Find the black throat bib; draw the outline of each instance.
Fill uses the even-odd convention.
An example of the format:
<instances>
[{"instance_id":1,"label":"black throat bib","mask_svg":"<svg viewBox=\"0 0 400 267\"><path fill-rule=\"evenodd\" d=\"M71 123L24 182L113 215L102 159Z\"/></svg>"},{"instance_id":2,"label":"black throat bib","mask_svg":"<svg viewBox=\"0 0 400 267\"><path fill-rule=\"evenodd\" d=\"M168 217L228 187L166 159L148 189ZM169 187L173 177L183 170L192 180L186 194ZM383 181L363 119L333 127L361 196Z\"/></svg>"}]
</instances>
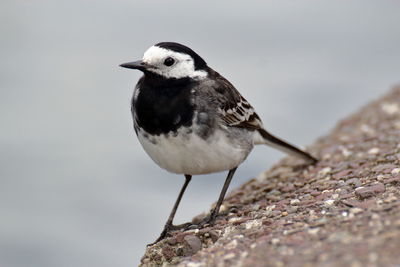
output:
<instances>
[{"instance_id":1,"label":"black throat bib","mask_svg":"<svg viewBox=\"0 0 400 267\"><path fill-rule=\"evenodd\" d=\"M146 73L139 81L137 86L140 90L137 98L132 100L132 112L134 112L138 126L144 129L147 133L155 135L166 134L170 132L175 132L180 127L186 127L191 126L194 110L194 105L191 100L191 89L196 85L196 81L190 78L174 79L167 79L157 75Z\"/></svg>"}]
</instances>

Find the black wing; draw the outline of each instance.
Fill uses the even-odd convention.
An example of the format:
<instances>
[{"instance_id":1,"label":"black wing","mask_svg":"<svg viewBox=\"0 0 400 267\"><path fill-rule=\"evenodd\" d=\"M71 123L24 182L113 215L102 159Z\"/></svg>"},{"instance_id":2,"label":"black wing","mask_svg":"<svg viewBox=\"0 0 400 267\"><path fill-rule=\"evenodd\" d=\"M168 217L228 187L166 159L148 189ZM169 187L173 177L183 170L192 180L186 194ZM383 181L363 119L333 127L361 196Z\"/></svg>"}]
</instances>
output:
<instances>
[{"instance_id":1,"label":"black wing","mask_svg":"<svg viewBox=\"0 0 400 267\"><path fill-rule=\"evenodd\" d=\"M230 82L218 73L214 71L210 71L210 74L216 83L214 87L215 92L221 97L219 103L218 113L223 121L229 126L234 127L238 127L247 128L251 130L262 129L262 124L261 120L257 114L254 109L250 104L235 88Z\"/></svg>"}]
</instances>

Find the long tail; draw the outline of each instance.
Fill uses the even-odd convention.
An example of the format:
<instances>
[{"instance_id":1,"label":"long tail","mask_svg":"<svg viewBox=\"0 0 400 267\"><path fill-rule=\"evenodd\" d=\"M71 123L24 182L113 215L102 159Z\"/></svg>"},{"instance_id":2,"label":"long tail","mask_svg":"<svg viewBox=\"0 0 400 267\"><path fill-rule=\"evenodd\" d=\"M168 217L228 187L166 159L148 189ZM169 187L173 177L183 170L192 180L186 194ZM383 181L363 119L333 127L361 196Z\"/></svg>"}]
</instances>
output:
<instances>
[{"instance_id":1,"label":"long tail","mask_svg":"<svg viewBox=\"0 0 400 267\"><path fill-rule=\"evenodd\" d=\"M312 164L315 164L318 160L309 154L302 150L278 138L272 135L265 130L263 129L258 129L259 132L263 138L266 144L278 149L286 153L291 154L295 156L303 158L306 161Z\"/></svg>"}]
</instances>

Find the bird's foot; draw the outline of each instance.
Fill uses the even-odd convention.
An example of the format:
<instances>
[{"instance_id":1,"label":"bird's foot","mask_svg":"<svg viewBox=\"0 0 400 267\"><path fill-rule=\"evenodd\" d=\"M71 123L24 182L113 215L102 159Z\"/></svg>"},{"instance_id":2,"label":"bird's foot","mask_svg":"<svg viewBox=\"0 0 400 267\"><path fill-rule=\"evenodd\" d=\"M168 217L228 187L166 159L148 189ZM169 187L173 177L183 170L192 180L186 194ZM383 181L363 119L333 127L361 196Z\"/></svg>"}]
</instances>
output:
<instances>
[{"instance_id":1,"label":"bird's foot","mask_svg":"<svg viewBox=\"0 0 400 267\"><path fill-rule=\"evenodd\" d=\"M163 230L160 235L154 242L147 245L147 246L151 246L155 244L169 236L172 231L175 231L183 229L186 230L201 229L209 226L213 226L218 216L218 213L212 212L211 213L211 214L206 216L199 221L198 222L184 223L179 225L167 224L165 225Z\"/></svg>"},{"instance_id":2,"label":"bird's foot","mask_svg":"<svg viewBox=\"0 0 400 267\"><path fill-rule=\"evenodd\" d=\"M200 220L198 221L192 222L185 230L201 229L209 226L213 226L217 218L218 214L215 214L211 213L211 214L206 216Z\"/></svg>"},{"instance_id":3,"label":"bird's foot","mask_svg":"<svg viewBox=\"0 0 400 267\"><path fill-rule=\"evenodd\" d=\"M170 235L170 232L178 230L185 229L186 230L190 225L191 227L192 223L186 223L178 225L168 224L165 225L163 230L160 235L153 243L147 244L147 246L151 246L157 243L165 238L169 235Z\"/></svg>"}]
</instances>

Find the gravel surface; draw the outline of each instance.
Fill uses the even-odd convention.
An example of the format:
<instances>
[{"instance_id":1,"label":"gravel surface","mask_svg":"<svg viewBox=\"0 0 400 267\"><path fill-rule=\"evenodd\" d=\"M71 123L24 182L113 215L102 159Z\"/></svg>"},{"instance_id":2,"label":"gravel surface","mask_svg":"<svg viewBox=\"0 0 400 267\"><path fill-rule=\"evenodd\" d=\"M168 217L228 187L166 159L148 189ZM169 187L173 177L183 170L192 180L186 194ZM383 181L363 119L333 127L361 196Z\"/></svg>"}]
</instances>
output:
<instances>
[{"instance_id":1,"label":"gravel surface","mask_svg":"<svg viewBox=\"0 0 400 267\"><path fill-rule=\"evenodd\" d=\"M171 236L148 248L140 264L144 266L172 265L196 267L205 266L312 266L316 265L331 266L400 266L400 86L382 98L363 108L357 113L338 123L329 135L320 139L307 150L321 159L316 166L304 166L301 161L290 157L284 159L256 179L252 179L231 193L226 199L221 209L222 213L215 225L200 229L173 232ZM200 220L204 214L193 219Z\"/></svg>"}]
</instances>

